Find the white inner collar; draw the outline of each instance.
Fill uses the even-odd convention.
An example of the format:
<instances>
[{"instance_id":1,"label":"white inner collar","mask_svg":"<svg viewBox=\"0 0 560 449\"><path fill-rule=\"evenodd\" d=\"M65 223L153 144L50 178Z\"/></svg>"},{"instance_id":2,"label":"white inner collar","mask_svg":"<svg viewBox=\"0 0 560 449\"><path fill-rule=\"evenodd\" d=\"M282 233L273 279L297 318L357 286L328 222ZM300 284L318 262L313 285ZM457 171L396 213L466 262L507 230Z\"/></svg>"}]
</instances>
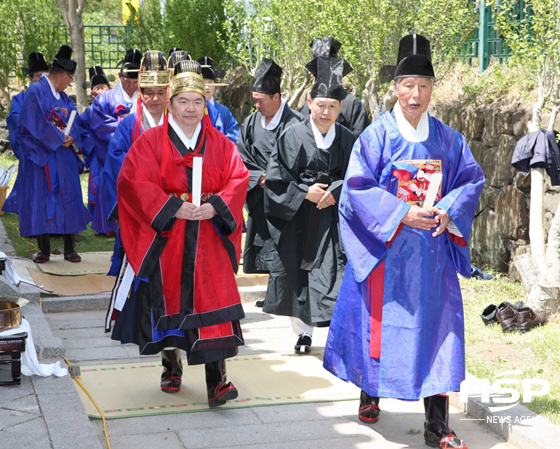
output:
<instances>
[{"instance_id":1,"label":"white inner collar","mask_svg":"<svg viewBox=\"0 0 560 449\"><path fill-rule=\"evenodd\" d=\"M45 77L48 82L54 97L58 100L60 100L61 97L60 92L57 91L51 81L48 76L48 74L44 74L41 76Z\"/></svg>"},{"instance_id":2,"label":"white inner collar","mask_svg":"<svg viewBox=\"0 0 560 449\"><path fill-rule=\"evenodd\" d=\"M335 123L332 124L324 137L310 116L310 121L312 130L314 135L315 141L317 148L322 149L328 149L332 144L335 138L336 134L336 130Z\"/></svg>"},{"instance_id":3,"label":"white inner collar","mask_svg":"<svg viewBox=\"0 0 560 449\"><path fill-rule=\"evenodd\" d=\"M215 105L215 100L213 96L212 96L210 100L207 100L213 105Z\"/></svg>"},{"instance_id":4,"label":"white inner collar","mask_svg":"<svg viewBox=\"0 0 560 449\"><path fill-rule=\"evenodd\" d=\"M132 108L131 106L130 111L131 113L135 113L137 108L137 99L138 91L135 91L135 94L133 94L133 98L130 97L122 87L123 86L119 84L120 87L123 95L123 99L128 103L132 103Z\"/></svg>"},{"instance_id":5,"label":"white inner collar","mask_svg":"<svg viewBox=\"0 0 560 449\"><path fill-rule=\"evenodd\" d=\"M424 142L429 136L429 120L427 112L422 113L417 128L413 127L404 116L402 109L398 101L397 102L394 107L395 117L399 131L405 139L411 142Z\"/></svg>"},{"instance_id":6,"label":"white inner collar","mask_svg":"<svg viewBox=\"0 0 560 449\"><path fill-rule=\"evenodd\" d=\"M169 119L169 123L177 134L185 146L189 149L193 151L196 149L196 144L199 135L201 131L202 126L199 122L195 130L191 139L188 138L180 127L176 122L170 114Z\"/></svg>"},{"instance_id":7,"label":"white inner collar","mask_svg":"<svg viewBox=\"0 0 560 449\"><path fill-rule=\"evenodd\" d=\"M261 121L262 127L266 130L273 130L279 125L284 109L286 105L286 100L282 99L281 104L278 110L270 122L267 124L264 116L261 117Z\"/></svg>"},{"instance_id":8,"label":"white inner collar","mask_svg":"<svg viewBox=\"0 0 560 449\"><path fill-rule=\"evenodd\" d=\"M151 113L144 107L142 110L146 115L146 118L148 122L150 128L154 128L153 127L162 125L163 123L163 119L164 115L162 112L162 116L161 114L160 119L157 125L155 123L155 121Z\"/></svg>"}]
</instances>

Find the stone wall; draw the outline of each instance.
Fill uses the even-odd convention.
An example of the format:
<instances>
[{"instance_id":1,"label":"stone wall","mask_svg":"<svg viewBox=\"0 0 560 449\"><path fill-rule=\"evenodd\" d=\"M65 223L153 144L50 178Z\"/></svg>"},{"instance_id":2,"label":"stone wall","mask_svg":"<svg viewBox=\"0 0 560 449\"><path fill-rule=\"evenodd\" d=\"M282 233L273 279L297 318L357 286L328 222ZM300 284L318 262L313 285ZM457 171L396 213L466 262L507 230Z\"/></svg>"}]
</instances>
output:
<instances>
[{"instance_id":1,"label":"stone wall","mask_svg":"<svg viewBox=\"0 0 560 449\"><path fill-rule=\"evenodd\" d=\"M530 196L530 176L522 177L510 164L517 141L528 133L527 124L531 117L530 109L514 108L502 108L498 106L468 106L459 104L451 105L435 104L431 113L464 134L475 157L482 167L486 177L486 183L481 198L473 228L471 242L471 253L474 263L480 266L487 266L507 272L514 272L512 260L515 255L527 252ZM545 196L545 226L547 232L560 198L560 188L551 186L546 175Z\"/></svg>"}]
</instances>

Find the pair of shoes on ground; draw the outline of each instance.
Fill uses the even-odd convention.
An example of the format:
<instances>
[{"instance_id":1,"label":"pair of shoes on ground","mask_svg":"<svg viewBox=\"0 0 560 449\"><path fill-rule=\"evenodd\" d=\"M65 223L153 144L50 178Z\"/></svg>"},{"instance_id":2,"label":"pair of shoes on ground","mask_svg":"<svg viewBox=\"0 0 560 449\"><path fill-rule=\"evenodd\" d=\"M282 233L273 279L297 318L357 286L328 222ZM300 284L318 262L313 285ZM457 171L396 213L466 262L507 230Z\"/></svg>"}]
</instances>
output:
<instances>
[{"instance_id":1,"label":"pair of shoes on ground","mask_svg":"<svg viewBox=\"0 0 560 449\"><path fill-rule=\"evenodd\" d=\"M427 446L443 449L469 449L464 441L457 436L454 431L448 427L449 407L449 397L446 395L436 395L424 398L425 414L425 424L424 441ZM363 389L360 396L359 411L358 417L361 421L368 424L376 423L379 420L380 412L379 404L380 398L368 395Z\"/></svg>"},{"instance_id":2,"label":"pair of shoes on ground","mask_svg":"<svg viewBox=\"0 0 560 449\"><path fill-rule=\"evenodd\" d=\"M523 333L527 332L536 327L544 325L547 321L547 315L543 312L534 312L532 308L523 306L523 302L519 301L515 305L505 301L497 306L493 305L487 306L481 315L483 322L487 325L499 322L504 333L508 332L517 331Z\"/></svg>"},{"instance_id":3,"label":"pair of shoes on ground","mask_svg":"<svg viewBox=\"0 0 560 449\"><path fill-rule=\"evenodd\" d=\"M311 353L312 339L310 335L305 333L303 333L299 335L297 342L294 348L296 353Z\"/></svg>"},{"instance_id":4,"label":"pair of shoes on ground","mask_svg":"<svg viewBox=\"0 0 560 449\"><path fill-rule=\"evenodd\" d=\"M262 308L263 308L264 304L264 299L260 300L257 300L255 303L255 307Z\"/></svg>"},{"instance_id":5,"label":"pair of shoes on ground","mask_svg":"<svg viewBox=\"0 0 560 449\"><path fill-rule=\"evenodd\" d=\"M69 254L64 256L64 259L73 263L76 263L81 262L81 258L77 252L73 251L73 252ZM44 263L50 260L50 256L48 256L41 252L40 252L34 257L33 262L40 264Z\"/></svg>"}]
</instances>

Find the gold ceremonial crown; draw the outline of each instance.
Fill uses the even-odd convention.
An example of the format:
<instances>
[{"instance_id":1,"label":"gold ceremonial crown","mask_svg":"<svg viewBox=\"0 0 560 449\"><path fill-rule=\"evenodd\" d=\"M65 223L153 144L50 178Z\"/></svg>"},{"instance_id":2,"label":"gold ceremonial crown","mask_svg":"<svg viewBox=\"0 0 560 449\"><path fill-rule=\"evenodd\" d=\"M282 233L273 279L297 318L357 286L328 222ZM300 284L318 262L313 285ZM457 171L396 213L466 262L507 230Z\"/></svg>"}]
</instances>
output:
<instances>
[{"instance_id":1,"label":"gold ceremonial crown","mask_svg":"<svg viewBox=\"0 0 560 449\"><path fill-rule=\"evenodd\" d=\"M138 83L140 88L159 87L166 87L169 80L169 76L166 70L167 66L167 62L161 51L147 51L144 56L140 64L139 81Z\"/></svg>"},{"instance_id":2,"label":"gold ceremonial crown","mask_svg":"<svg viewBox=\"0 0 560 449\"><path fill-rule=\"evenodd\" d=\"M205 94L205 83L200 71L200 66L198 62L190 60L182 60L176 64L174 71L174 75L171 79L170 83L171 87L170 98L180 93L187 92L195 92L201 94L204 98Z\"/></svg>"}]
</instances>

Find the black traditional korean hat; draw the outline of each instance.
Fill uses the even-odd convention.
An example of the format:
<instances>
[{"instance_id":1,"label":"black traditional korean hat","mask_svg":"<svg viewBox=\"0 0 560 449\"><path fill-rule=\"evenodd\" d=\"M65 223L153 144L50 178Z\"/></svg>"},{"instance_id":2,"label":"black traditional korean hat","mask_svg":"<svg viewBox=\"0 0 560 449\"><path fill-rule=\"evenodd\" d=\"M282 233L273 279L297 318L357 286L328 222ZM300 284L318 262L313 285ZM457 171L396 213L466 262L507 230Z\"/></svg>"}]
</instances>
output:
<instances>
[{"instance_id":1,"label":"black traditional korean hat","mask_svg":"<svg viewBox=\"0 0 560 449\"><path fill-rule=\"evenodd\" d=\"M352 67L343 59L339 58L323 56L315 58L305 66L313 75L316 81L311 90L310 97L313 99L317 97L330 98L340 101L343 95L342 78L352 71Z\"/></svg>"},{"instance_id":2,"label":"black traditional korean hat","mask_svg":"<svg viewBox=\"0 0 560 449\"><path fill-rule=\"evenodd\" d=\"M253 88L251 89L255 92L271 95L282 92L280 90L282 72L282 68L269 58L264 58L255 71Z\"/></svg>"},{"instance_id":3,"label":"black traditional korean hat","mask_svg":"<svg viewBox=\"0 0 560 449\"><path fill-rule=\"evenodd\" d=\"M103 70L100 66L89 67L89 73L90 81L89 86L92 90L95 86L102 85L106 85L110 86L109 81Z\"/></svg>"},{"instance_id":4,"label":"black traditional korean hat","mask_svg":"<svg viewBox=\"0 0 560 449\"><path fill-rule=\"evenodd\" d=\"M198 59L201 69L201 74L205 80L210 79L215 81L218 76L222 76L225 72L222 70L215 71L214 64L212 57L205 56ZM217 83L215 82L211 85L216 87L223 86L227 86L230 84L224 83Z\"/></svg>"},{"instance_id":5,"label":"black traditional korean hat","mask_svg":"<svg viewBox=\"0 0 560 449\"><path fill-rule=\"evenodd\" d=\"M182 49L177 47L173 47L169 49L168 54L168 59L174 52L181 51L182 51Z\"/></svg>"},{"instance_id":6,"label":"black traditional korean hat","mask_svg":"<svg viewBox=\"0 0 560 449\"><path fill-rule=\"evenodd\" d=\"M168 70L171 78L173 77L174 69L178 62L182 61L183 60L192 60L191 56L186 51L180 50L176 50L169 55L168 62Z\"/></svg>"},{"instance_id":7,"label":"black traditional korean hat","mask_svg":"<svg viewBox=\"0 0 560 449\"><path fill-rule=\"evenodd\" d=\"M124 59L120 61L118 65L123 64L120 71L121 75L127 78L136 79L138 78L138 73L140 68L140 64L143 56L140 50L132 48L126 51Z\"/></svg>"},{"instance_id":8,"label":"black traditional korean hat","mask_svg":"<svg viewBox=\"0 0 560 449\"><path fill-rule=\"evenodd\" d=\"M214 63L212 58L207 56L203 56L205 57L202 57L197 60L199 63L201 67L201 72L204 79L211 79L215 80L216 76L214 68Z\"/></svg>"},{"instance_id":9,"label":"black traditional korean hat","mask_svg":"<svg viewBox=\"0 0 560 449\"><path fill-rule=\"evenodd\" d=\"M312 48L312 59L320 56L324 56L337 57L338 51L342 45L339 41L332 37L321 37L313 39L309 46Z\"/></svg>"},{"instance_id":10,"label":"black traditional korean hat","mask_svg":"<svg viewBox=\"0 0 560 449\"><path fill-rule=\"evenodd\" d=\"M34 52L29 54L28 59L28 67L25 71L30 77L34 73L42 71L46 72L50 69L44 58L43 54L38 52Z\"/></svg>"},{"instance_id":11,"label":"black traditional korean hat","mask_svg":"<svg viewBox=\"0 0 560 449\"><path fill-rule=\"evenodd\" d=\"M161 51L150 50L145 53L140 63L139 80L138 84L140 88L155 87L166 87L168 83L169 79L167 68L167 61Z\"/></svg>"},{"instance_id":12,"label":"black traditional korean hat","mask_svg":"<svg viewBox=\"0 0 560 449\"><path fill-rule=\"evenodd\" d=\"M406 77L418 77L435 79L435 75L431 59L430 41L425 37L418 34L410 34L403 37L400 41L397 62L397 66L382 66L380 70L380 82L387 82L391 80Z\"/></svg>"},{"instance_id":13,"label":"black traditional korean hat","mask_svg":"<svg viewBox=\"0 0 560 449\"><path fill-rule=\"evenodd\" d=\"M59 49L53 60L52 67L54 67L74 75L76 69L77 63L71 59L73 51L71 47L67 45L62 45Z\"/></svg>"},{"instance_id":14,"label":"black traditional korean hat","mask_svg":"<svg viewBox=\"0 0 560 449\"><path fill-rule=\"evenodd\" d=\"M205 83L201 73L200 64L196 61L188 59L179 61L174 67L173 74L170 83L171 91L169 96L171 98L176 95L183 92L193 92L200 93L204 98L205 94Z\"/></svg>"}]
</instances>

